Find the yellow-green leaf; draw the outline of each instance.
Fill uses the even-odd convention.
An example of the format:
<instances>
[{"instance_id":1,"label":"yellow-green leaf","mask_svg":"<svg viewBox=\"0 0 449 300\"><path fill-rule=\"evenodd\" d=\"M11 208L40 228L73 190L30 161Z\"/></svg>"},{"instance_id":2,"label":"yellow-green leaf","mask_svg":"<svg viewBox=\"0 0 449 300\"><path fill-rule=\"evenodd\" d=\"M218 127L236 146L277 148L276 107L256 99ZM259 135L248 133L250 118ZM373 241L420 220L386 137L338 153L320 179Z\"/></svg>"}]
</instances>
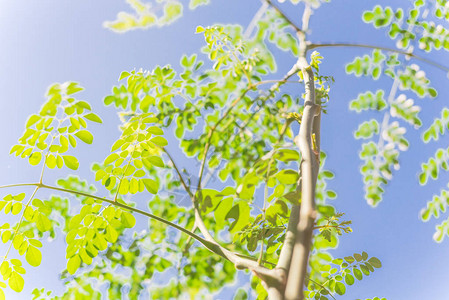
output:
<instances>
[{"instance_id":1,"label":"yellow-green leaf","mask_svg":"<svg viewBox=\"0 0 449 300\"><path fill-rule=\"evenodd\" d=\"M168 145L168 143L166 139L160 136L155 136L157 137L151 138L153 139L149 140L158 146L163 147L167 145Z\"/></svg>"},{"instance_id":2,"label":"yellow-green leaf","mask_svg":"<svg viewBox=\"0 0 449 300\"><path fill-rule=\"evenodd\" d=\"M157 182L151 179L142 179L142 183L143 182L145 186L149 193L156 194L158 190L158 186Z\"/></svg>"},{"instance_id":3,"label":"yellow-green leaf","mask_svg":"<svg viewBox=\"0 0 449 300\"><path fill-rule=\"evenodd\" d=\"M134 216L130 213L126 211L123 211L121 215L121 222L125 227L130 228L134 227L136 223L136 220Z\"/></svg>"},{"instance_id":4,"label":"yellow-green leaf","mask_svg":"<svg viewBox=\"0 0 449 300\"><path fill-rule=\"evenodd\" d=\"M31 266L36 267L40 265L42 260L42 255L40 250L33 246L29 246L27 250L26 255L25 257L27 261Z\"/></svg>"},{"instance_id":5,"label":"yellow-green leaf","mask_svg":"<svg viewBox=\"0 0 449 300\"><path fill-rule=\"evenodd\" d=\"M29 163L34 166L39 164L42 158L42 154L39 152L34 152L34 154L33 152L29 158Z\"/></svg>"},{"instance_id":6,"label":"yellow-green leaf","mask_svg":"<svg viewBox=\"0 0 449 300\"><path fill-rule=\"evenodd\" d=\"M64 161L64 164L69 168L73 170L77 170L79 166L79 162L76 157L67 155L63 155L62 157Z\"/></svg>"},{"instance_id":7,"label":"yellow-green leaf","mask_svg":"<svg viewBox=\"0 0 449 300\"><path fill-rule=\"evenodd\" d=\"M24 280L21 275L16 272L12 272L10 277L8 283L12 290L17 291L15 292L20 292L23 290L24 284Z\"/></svg>"},{"instance_id":8,"label":"yellow-green leaf","mask_svg":"<svg viewBox=\"0 0 449 300\"><path fill-rule=\"evenodd\" d=\"M77 271L80 266L81 262L81 260L78 254L69 259L67 263L67 268L68 272L72 275Z\"/></svg>"},{"instance_id":9,"label":"yellow-green leaf","mask_svg":"<svg viewBox=\"0 0 449 300\"><path fill-rule=\"evenodd\" d=\"M84 116L85 119L98 123L102 123L102 119L97 115L93 113L89 113Z\"/></svg>"},{"instance_id":10,"label":"yellow-green leaf","mask_svg":"<svg viewBox=\"0 0 449 300\"><path fill-rule=\"evenodd\" d=\"M84 142L88 144L92 144L93 140L93 136L89 131L85 130L81 130L76 133L75 134L76 138L77 137Z\"/></svg>"}]
</instances>

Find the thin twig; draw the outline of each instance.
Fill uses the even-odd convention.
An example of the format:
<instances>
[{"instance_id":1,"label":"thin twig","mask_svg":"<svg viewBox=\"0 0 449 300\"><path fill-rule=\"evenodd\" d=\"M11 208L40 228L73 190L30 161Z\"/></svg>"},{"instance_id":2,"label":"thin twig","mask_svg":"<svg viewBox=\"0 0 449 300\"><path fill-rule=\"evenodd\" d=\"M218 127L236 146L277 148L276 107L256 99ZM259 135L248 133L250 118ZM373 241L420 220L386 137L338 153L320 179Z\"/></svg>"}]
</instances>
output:
<instances>
[{"instance_id":1,"label":"thin twig","mask_svg":"<svg viewBox=\"0 0 449 300\"><path fill-rule=\"evenodd\" d=\"M276 10L282 17L283 18L294 28L297 33L301 32L302 34L303 30L300 28L287 16L285 14L281 9L270 0L265 0L268 4Z\"/></svg>"},{"instance_id":2,"label":"thin twig","mask_svg":"<svg viewBox=\"0 0 449 300\"><path fill-rule=\"evenodd\" d=\"M328 289L319 283L311 279L310 278L309 276L308 279L306 280L308 280L319 286L323 289L327 291L330 296L335 300L336 300L336 299Z\"/></svg>"},{"instance_id":3,"label":"thin twig","mask_svg":"<svg viewBox=\"0 0 449 300\"><path fill-rule=\"evenodd\" d=\"M361 48L376 49L383 50L396 53L403 55L407 57L411 57L433 66L448 73L449 73L449 67L445 66L434 61L423 57L413 53L414 52L409 52L398 49L387 47L382 46L365 44L349 43L311 43L307 48L311 50L316 48L331 47L356 47Z\"/></svg>"},{"instance_id":4,"label":"thin twig","mask_svg":"<svg viewBox=\"0 0 449 300\"><path fill-rule=\"evenodd\" d=\"M165 147L161 149L165 152L172 163L176 172L177 173L182 185L191 198L193 197L193 195L189 187L184 180L182 175L174 160Z\"/></svg>"},{"instance_id":5,"label":"thin twig","mask_svg":"<svg viewBox=\"0 0 449 300\"><path fill-rule=\"evenodd\" d=\"M259 20L264 14L268 7L269 6L267 2L264 1L259 9L253 17L246 29L244 33L244 37L247 39L250 37L256 25Z\"/></svg>"},{"instance_id":6,"label":"thin twig","mask_svg":"<svg viewBox=\"0 0 449 300\"><path fill-rule=\"evenodd\" d=\"M0 186L0 189L5 188L19 187L26 186L32 186L34 187L40 183L21 183L19 184L14 184L4 185Z\"/></svg>"}]
</instances>

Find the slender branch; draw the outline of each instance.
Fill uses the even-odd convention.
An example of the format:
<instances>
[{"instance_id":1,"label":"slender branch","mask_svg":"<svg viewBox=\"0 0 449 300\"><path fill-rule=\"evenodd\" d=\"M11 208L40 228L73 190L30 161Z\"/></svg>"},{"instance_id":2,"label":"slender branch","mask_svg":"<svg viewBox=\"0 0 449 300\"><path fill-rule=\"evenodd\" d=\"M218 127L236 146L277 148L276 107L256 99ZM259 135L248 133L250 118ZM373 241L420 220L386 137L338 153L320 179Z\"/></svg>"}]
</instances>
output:
<instances>
[{"instance_id":1,"label":"slender branch","mask_svg":"<svg viewBox=\"0 0 449 300\"><path fill-rule=\"evenodd\" d=\"M242 93L239 97L232 102L230 106L223 115L211 129L209 132L206 143L203 153L203 156L200 168L199 175L197 191L201 189L201 184L203 173L204 173L205 163L207 156L208 150L209 150L212 138L217 128L226 117L230 114L233 109L241 99L243 99L246 94L250 90L252 89L252 86L248 86Z\"/></svg>"},{"instance_id":2,"label":"slender branch","mask_svg":"<svg viewBox=\"0 0 449 300\"><path fill-rule=\"evenodd\" d=\"M182 256L186 256L186 255L188 252L192 244L191 241L192 241L192 237L190 235L185 243L185 246L183 251L182 252ZM195 232L197 228L196 224L195 223L191 231L192 232L194 233Z\"/></svg>"},{"instance_id":3,"label":"slender branch","mask_svg":"<svg viewBox=\"0 0 449 300\"><path fill-rule=\"evenodd\" d=\"M257 258L242 254L238 253L236 253L237 256L243 258L254 261L257 261ZM265 260L262 260L262 263L265 264L269 265L273 267L274 267L277 265L273 263Z\"/></svg>"},{"instance_id":4,"label":"slender branch","mask_svg":"<svg viewBox=\"0 0 449 300\"><path fill-rule=\"evenodd\" d=\"M320 149L321 144L320 139L321 141L321 108L322 107L318 106L313 121L312 134L314 141L313 145L314 144L315 148L313 150L316 157L316 161L318 162L318 166L314 169L315 173L313 174L313 178L317 178L320 166L320 157L321 147ZM317 103L321 102L318 99Z\"/></svg>"},{"instance_id":5,"label":"slender branch","mask_svg":"<svg viewBox=\"0 0 449 300\"><path fill-rule=\"evenodd\" d=\"M163 148L161 149L165 152L172 163L177 174L185 190L189 195L192 199L193 195L189 187L184 180L182 174L181 174L179 169L177 166L177 165L172 157L166 149L167 148Z\"/></svg>"},{"instance_id":6,"label":"slender branch","mask_svg":"<svg viewBox=\"0 0 449 300\"><path fill-rule=\"evenodd\" d=\"M296 32L303 32L303 30L301 29L287 16L285 14L281 9L270 0L265 0L269 5L275 9L278 13L279 14L294 28Z\"/></svg>"},{"instance_id":7,"label":"slender branch","mask_svg":"<svg viewBox=\"0 0 449 300\"><path fill-rule=\"evenodd\" d=\"M250 37L258 21L263 15L269 6L267 2L263 2L261 6L254 16L253 17L246 29L244 33L244 37L247 39Z\"/></svg>"},{"instance_id":8,"label":"slender branch","mask_svg":"<svg viewBox=\"0 0 449 300\"><path fill-rule=\"evenodd\" d=\"M257 272L266 273L268 269L260 266L257 264L256 259L247 257L233 252L226 249L214 241L210 241L201 237L190 231L180 226L165 219L139 209L120 203L120 202L86 193L68 189L61 188L39 183L28 183L26 184L20 184L20 186L35 186L36 188L30 199L34 196L38 189L43 188L77 195L91 198L117 206L148 217L172 227L188 235L199 242L209 250L214 253L235 264L236 268L241 269L245 269L247 268ZM8 185L11 186L18 186L16 185Z\"/></svg>"},{"instance_id":9,"label":"slender branch","mask_svg":"<svg viewBox=\"0 0 449 300\"><path fill-rule=\"evenodd\" d=\"M114 205L115 206L123 208L145 216L154 219L158 221L174 228L188 235L202 244L208 249L213 252L221 256L226 259L228 258L223 254L223 251L217 248L217 245L208 241L192 232L176 224L157 216L139 209L120 203L120 202L82 192L51 186L44 184L33 184L36 186L42 188L59 191L91 198Z\"/></svg>"},{"instance_id":10,"label":"slender branch","mask_svg":"<svg viewBox=\"0 0 449 300\"><path fill-rule=\"evenodd\" d=\"M306 280L308 280L319 286L323 289L327 291L330 296L335 300L336 300L336 299L332 294L326 287L315 281L311 279L310 278L309 276L308 279Z\"/></svg>"},{"instance_id":11,"label":"slender branch","mask_svg":"<svg viewBox=\"0 0 449 300\"><path fill-rule=\"evenodd\" d=\"M327 228L345 228L338 225L322 225L320 226L314 226L313 228L314 230L318 229Z\"/></svg>"},{"instance_id":12,"label":"slender branch","mask_svg":"<svg viewBox=\"0 0 449 300\"><path fill-rule=\"evenodd\" d=\"M449 73L449 67L445 66L434 61L415 54L412 52L405 51L398 49L381 46L365 44L347 43L312 43L307 47L311 50L316 48L331 47L356 47L361 48L376 49L383 50L400 54L405 56L414 58L448 73Z\"/></svg>"},{"instance_id":13,"label":"slender branch","mask_svg":"<svg viewBox=\"0 0 449 300\"><path fill-rule=\"evenodd\" d=\"M4 185L0 186L0 189L5 188L19 187L26 186L32 186L34 187L38 185L40 183L22 183L18 184L14 184Z\"/></svg>"},{"instance_id":14,"label":"slender branch","mask_svg":"<svg viewBox=\"0 0 449 300\"><path fill-rule=\"evenodd\" d=\"M296 267L289 270L285 294L286 299L303 299L303 289L305 280L307 273L308 260L312 241L313 227L316 216L315 205L315 188L319 165L318 159L316 159L312 143L312 134L314 127L313 123L315 116L319 112L315 97L314 76L313 72L310 66L302 67L304 79L306 95L303 115L297 143L302 156L301 169L301 175L302 179L301 188L301 205L299 215L299 221L296 230L295 244L293 250L291 261L291 265ZM306 63L304 56L301 63Z\"/></svg>"},{"instance_id":15,"label":"slender branch","mask_svg":"<svg viewBox=\"0 0 449 300\"><path fill-rule=\"evenodd\" d=\"M288 78L289 78L295 74L296 73L294 73L290 75L289 76L290 72L288 72L286 76L285 75L283 79L267 80L260 81L251 85L253 86L251 87L255 87L259 85L270 83L300 83L300 81L288 80ZM271 90L270 88L269 92Z\"/></svg>"}]
</instances>

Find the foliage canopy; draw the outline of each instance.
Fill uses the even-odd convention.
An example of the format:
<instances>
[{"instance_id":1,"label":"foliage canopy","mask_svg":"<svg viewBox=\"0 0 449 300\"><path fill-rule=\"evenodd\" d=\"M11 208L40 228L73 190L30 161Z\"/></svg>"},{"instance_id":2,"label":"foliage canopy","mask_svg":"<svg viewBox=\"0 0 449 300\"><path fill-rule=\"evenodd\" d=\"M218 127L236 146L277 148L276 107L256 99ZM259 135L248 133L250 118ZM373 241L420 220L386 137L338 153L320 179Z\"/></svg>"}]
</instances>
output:
<instances>
[{"instance_id":1,"label":"foliage canopy","mask_svg":"<svg viewBox=\"0 0 449 300\"><path fill-rule=\"evenodd\" d=\"M418 63L432 65L448 73L447 67L417 54L416 48L429 52L442 49L449 51L449 30L444 27L449 19L449 1L412 1L409 8L374 7L362 14L363 21L387 33L396 43L396 49L373 45L311 42L308 37L310 15L328 0L290 0L291 4L304 7L301 27L284 13L282 1L265 0L247 28L237 25L197 26L196 34L204 36L204 46L199 54L183 55L178 66L157 66L150 70L127 70L119 74L118 83L104 99L104 104L118 110L121 132L102 162L92 162L95 184L73 175L59 179L55 185L47 184L44 175L52 168L76 170L81 166L75 151L78 143L94 144L94 136L89 130L89 124L104 122L87 101L79 99L83 88L78 82L55 83L49 87L41 110L27 119L24 132L10 152L42 170L36 182L1 186L2 192L9 188L22 188L19 193L4 193L0 202L1 212L12 217L0 225L1 240L6 246L0 269L0 300L5 298L3 290L8 287L17 292L24 288L25 262L32 267L40 266L46 237L65 236L67 266L60 274L66 285L65 293L57 295L46 289L34 289L34 299L94 299L147 298L162 299L198 297L220 292L225 286L232 286L235 299L246 299L254 294L260 299L293 299L291 291L298 290L305 299L334 299L382 266L381 260L363 251L335 259L328 250L337 247L339 236L352 232L351 223L328 202L338 194L326 186L335 174L325 168L326 155L320 148L320 118L325 118L334 78L319 69L325 59L317 50L326 47L348 47L367 48L370 52L348 63L345 70L350 76L390 79L391 88L360 92L349 104L349 109L370 116L354 131L354 138L362 140L360 155L365 197L369 205L376 206L383 200L385 190L400 162L400 154L411 146L405 134L407 128L422 129L422 141L427 143L437 140L449 130L449 110L445 107L431 125L424 128L416 98L436 98L438 93ZM178 1L158 1L151 3L127 0L134 13L120 12L116 20L105 22L105 27L117 32L168 25L182 16L184 4ZM423 185L449 168L449 149L441 148L423 164L418 183ZM449 190L441 190L420 213L424 221L444 213L449 202ZM279 49L299 59L287 73L279 75L276 54ZM449 233L449 220L444 220L436 229L434 239L440 243ZM179 160L188 158L196 162L196 168L187 170L180 167ZM191 10L208 4L209 0L190 0L188 6ZM148 226L136 224L136 214L148 217ZM154 278L164 279L166 284L159 286L148 283ZM43 199L38 192L45 189L55 194ZM250 287L234 283L241 277L250 282ZM299 246L306 250L299 257L295 251ZM145 195L145 203L135 200L138 195ZM214 176L220 179L219 185L210 181Z\"/></svg>"}]
</instances>

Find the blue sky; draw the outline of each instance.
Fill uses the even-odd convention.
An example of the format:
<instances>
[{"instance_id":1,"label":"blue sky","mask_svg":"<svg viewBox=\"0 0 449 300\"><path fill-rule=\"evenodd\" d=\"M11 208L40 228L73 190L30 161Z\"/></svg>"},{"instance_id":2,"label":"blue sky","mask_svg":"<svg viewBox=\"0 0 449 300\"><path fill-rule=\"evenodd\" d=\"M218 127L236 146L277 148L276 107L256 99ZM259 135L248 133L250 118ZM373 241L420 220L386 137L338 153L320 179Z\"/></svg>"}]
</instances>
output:
<instances>
[{"instance_id":1,"label":"blue sky","mask_svg":"<svg viewBox=\"0 0 449 300\"><path fill-rule=\"evenodd\" d=\"M77 81L87 89L82 95L103 118L105 124L93 127L95 139L94 146L79 146L77 154L82 164L77 174L93 182L93 177L89 170L89 162L102 160L118 134L117 126L118 122L114 109L103 107L102 100L116 82L121 71L137 68L150 69L157 65L171 64L177 65L182 55L197 52L203 44L202 36L193 34L197 25L207 26L213 23L240 23L245 27L261 4L258 0L213 0L212 5L192 11L187 10L182 18L168 27L117 34L102 28L102 21L113 19L117 12L128 8L123 0L71 1L66 0L16 1L0 0L0 138L0 184L35 181L38 176L38 169L29 167L26 161L8 156L9 149L21 134L27 117L38 110L43 102L46 89L52 82ZM375 208L369 207L363 198L363 188L361 176L358 170L361 164L358 155L360 144L351 134L367 116L348 111L348 104L358 93L382 88L388 91L392 81L382 79L377 81L345 75L344 65L358 55L369 53L362 49L331 48L319 50L324 57L321 73L334 76L336 81L332 89L328 112L322 120L322 149L328 153L327 167L337 174L329 186L337 192L339 197L332 203L352 221L354 232L341 238L339 248L331 252L336 258L363 251L381 259L383 268L349 288L344 299L370 298L378 295L390 299L448 299L447 279L449 267L448 240L438 245L432 239L435 222L422 223L418 217L419 211L433 195L446 186L449 176L444 172L438 181L421 188L416 181L421 163L439 147L447 147L447 137L443 137L440 143L423 144L420 140L421 131L408 127L407 135L412 147L401 155L401 169L395 173L382 202ZM394 46L382 30L377 30L361 21L361 13L377 4L408 7L411 1L373 1L339 0L324 5L311 17L311 40L317 42L354 42ZM38 268L27 267L25 291L20 295L10 292L7 299L24 299L34 287L44 287L61 291L58 273L65 265L65 249L62 240L44 246L43 264ZM447 76L440 70L421 64L439 93L437 100L415 99L423 109L420 114L425 128L439 115L439 110L447 104L449 93ZM281 54L278 74L284 74L296 60L291 55ZM285 12L299 23L301 8L285 5ZM449 66L449 54L437 52L430 55L433 60ZM68 174L67 169L49 172L49 181Z\"/></svg>"}]
</instances>

